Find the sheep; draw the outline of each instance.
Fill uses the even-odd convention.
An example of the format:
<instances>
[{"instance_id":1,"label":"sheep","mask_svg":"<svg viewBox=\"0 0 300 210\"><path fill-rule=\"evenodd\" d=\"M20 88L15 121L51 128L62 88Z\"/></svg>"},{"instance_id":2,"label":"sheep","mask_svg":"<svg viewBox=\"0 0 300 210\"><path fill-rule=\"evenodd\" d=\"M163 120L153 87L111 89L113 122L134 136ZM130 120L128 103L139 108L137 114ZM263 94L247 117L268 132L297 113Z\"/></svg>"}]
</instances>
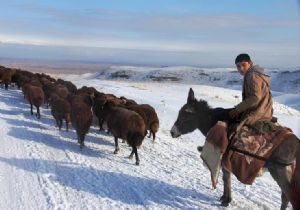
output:
<instances>
[{"instance_id":1,"label":"sheep","mask_svg":"<svg viewBox=\"0 0 300 210\"><path fill-rule=\"evenodd\" d=\"M147 137L151 138L151 134L153 134L153 142L155 141L157 130L158 132L159 124L159 120L156 112L154 108L151 106L147 104L141 104L137 105L134 105L126 106L127 109L134 111L141 115L145 122L147 130L149 130L149 136Z\"/></svg>"},{"instance_id":2,"label":"sheep","mask_svg":"<svg viewBox=\"0 0 300 210\"><path fill-rule=\"evenodd\" d=\"M37 73L35 74L37 77L42 83L44 86L44 82L42 81L51 82L56 82L56 79L52 78L51 76L44 73Z\"/></svg>"},{"instance_id":3,"label":"sheep","mask_svg":"<svg viewBox=\"0 0 300 210\"><path fill-rule=\"evenodd\" d=\"M57 94L53 93L52 93L50 97L49 101L51 105L51 113L53 116L60 131L64 120L66 121L66 130L68 133L69 123L70 122L71 106L67 99L60 98Z\"/></svg>"},{"instance_id":4,"label":"sheep","mask_svg":"<svg viewBox=\"0 0 300 210\"><path fill-rule=\"evenodd\" d=\"M26 78L26 79L22 86L22 91L24 95L24 97L25 99L27 95L28 96L29 91L29 87L31 86L35 86L36 87L42 88L42 86L40 82L36 79L32 79L32 81L30 78Z\"/></svg>"},{"instance_id":5,"label":"sheep","mask_svg":"<svg viewBox=\"0 0 300 210\"><path fill-rule=\"evenodd\" d=\"M21 74L20 78L18 79L18 83L20 83L16 85L19 85L23 90L23 86L27 83L28 83L32 80L37 80L35 76L31 75L26 72L22 71Z\"/></svg>"},{"instance_id":6,"label":"sheep","mask_svg":"<svg viewBox=\"0 0 300 210\"><path fill-rule=\"evenodd\" d=\"M76 95L72 100L71 107L71 121L72 125L75 129L77 134L78 143L80 144L80 148L84 148L84 142L85 136L88 132L92 122L93 115L91 109L91 105L86 104L86 98L87 96Z\"/></svg>"},{"instance_id":7,"label":"sheep","mask_svg":"<svg viewBox=\"0 0 300 210\"><path fill-rule=\"evenodd\" d=\"M73 97L71 99L71 103L73 103L73 101L80 101L84 103L89 107L92 108L93 104L94 96L84 93L79 94L73 95Z\"/></svg>"},{"instance_id":8,"label":"sheep","mask_svg":"<svg viewBox=\"0 0 300 210\"><path fill-rule=\"evenodd\" d=\"M104 94L100 95L98 94L94 99L93 110L95 114L98 119L100 130L100 131L104 130L103 128L103 124L108 113L108 111L104 109L104 104L109 102L111 105L118 106L124 105L124 101L116 97L109 94ZM109 129L108 128L107 133L109 133Z\"/></svg>"},{"instance_id":9,"label":"sheep","mask_svg":"<svg viewBox=\"0 0 300 210\"><path fill-rule=\"evenodd\" d=\"M103 107L107 100L106 99L105 94L97 92L94 99L93 108L93 113L98 119L99 127L100 131L104 130L103 127L104 120L105 118L105 114L103 110Z\"/></svg>"},{"instance_id":10,"label":"sheep","mask_svg":"<svg viewBox=\"0 0 300 210\"><path fill-rule=\"evenodd\" d=\"M12 80L11 82L16 84L19 90L21 87L22 83L23 71L19 70L16 70L16 73L12 76Z\"/></svg>"},{"instance_id":11,"label":"sheep","mask_svg":"<svg viewBox=\"0 0 300 210\"><path fill-rule=\"evenodd\" d=\"M94 87L90 87L84 86L82 87L76 91L76 94L83 94L81 93L87 94L93 96L97 91Z\"/></svg>"},{"instance_id":12,"label":"sheep","mask_svg":"<svg viewBox=\"0 0 300 210\"><path fill-rule=\"evenodd\" d=\"M16 72L11 69L5 69L2 74L2 82L4 85L6 90L7 90L9 85L11 84L12 77L14 74Z\"/></svg>"},{"instance_id":13,"label":"sheep","mask_svg":"<svg viewBox=\"0 0 300 210\"><path fill-rule=\"evenodd\" d=\"M63 98L67 98L69 93L69 92L66 86L61 84L56 84L54 90L53 90L59 97Z\"/></svg>"},{"instance_id":14,"label":"sheep","mask_svg":"<svg viewBox=\"0 0 300 210\"><path fill-rule=\"evenodd\" d=\"M49 103L50 97L52 93L55 93L54 88L55 90L55 84L51 82L51 83L44 84L43 86L43 90L45 94L45 99L44 103L45 103L47 108L49 108Z\"/></svg>"},{"instance_id":15,"label":"sheep","mask_svg":"<svg viewBox=\"0 0 300 210\"><path fill-rule=\"evenodd\" d=\"M128 106L133 105L137 105L137 102L131 99L128 99L123 96L121 96L120 99L123 100L125 105Z\"/></svg>"},{"instance_id":16,"label":"sheep","mask_svg":"<svg viewBox=\"0 0 300 210\"><path fill-rule=\"evenodd\" d=\"M118 138L120 138L127 141L128 145L132 147L132 151L129 157L131 159L135 153L136 165L139 165L140 160L138 154L137 149L142 143L144 139L146 130L146 126L141 116L135 112L122 107L120 107L113 105L109 102L107 102L104 109L106 109L109 111L106 119L109 129L114 136L115 146L114 154L117 154L119 150L118 142Z\"/></svg>"},{"instance_id":17,"label":"sheep","mask_svg":"<svg viewBox=\"0 0 300 210\"><path fill-rule=\"evenodd\" d=\"M40 118L40 106L43 104L44 100L44 93L41 87L33 86L34 85L29 85L28 87L28 91L27 98L30 104L31 108L31 115L33 115L33 104L37 109L37 113L36 115L39 120Z\"/></svg>"},{"instance_id":18,"label":"sheep","mask_svg":"<svg viewBox=\"0 0 300 210\"><path fill-rule=\"evenodd\" d=\"M62 84L62 85L66 86L69 92L75 94L77 92L77 88L72 82L63 80L62 79L58 79L57 82L58 84Z\"/></svg>"},{"instance_id":19,"label":"sheep","mask_svg":"<svg viewBox=\"0 0 300 210\"><path fill-rule=\"evenodd\" d=\"M1 79L4 72L6 68L2 66L0 66L0 79Z\"/></svg>"}]
</instances>

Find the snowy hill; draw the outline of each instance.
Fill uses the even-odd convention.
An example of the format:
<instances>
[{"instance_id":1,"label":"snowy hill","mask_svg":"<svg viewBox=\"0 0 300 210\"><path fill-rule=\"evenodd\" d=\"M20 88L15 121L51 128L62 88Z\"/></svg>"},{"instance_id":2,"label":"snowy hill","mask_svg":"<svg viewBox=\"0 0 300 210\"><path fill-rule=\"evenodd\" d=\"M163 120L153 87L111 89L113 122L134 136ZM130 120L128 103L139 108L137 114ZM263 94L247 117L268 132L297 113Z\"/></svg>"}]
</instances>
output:
<instances>
[{"instance_id":1,"label":"snowy hill","mask_svg":"<svg viewBox=\"0 0 300 210\"><path fill-rule=\"evenodd\" d=\"M166 67L156 67L134 66L107 66L109 67L99 69L97 72L84 74L82 78L89 79L116 80L121 81L132 81L155 82L169 82L185 84L205 85L228 88L229 89L240 90L242 89L243 77L239 74L235 68L205 68L184 66ZM300 111L300 68L293 69L265 69L266 73L272 77L271 86L272 93L275 101L288 105Z\"/></svg>"},{"instance_id":2,"label":"snowy hill","mask_svg":"<svg viewBox=\"0 0 300 210\"><path fill-rule=\"evenodd\" d=\"M149 103L156 108L160 121L160 129L157 135L157 140L154 144L151 139L146 139L139 151L141 163L138 167L125 157L130 153L130 148L124 144L120 144L121 149L119 155L114 155L113 137L104 133L100 133L97 127L92 127L86 138L86 148L80 150L76 140L76 135L73 129L68 133L64 130L58 131L49 110L42 108L40 121L30 115L28 103L23 99L21 91L14 89L6 91L0 88L0 128L2 137L0 151L0 209L155 209L223 209L219 204L219 198L222 194L222 182L220 177L217 190L212 190L209 172L203 165L196 147L203 144L205 138L197 131L174 140L170 136L169 131L177 116L178 109L185 103L189 87L193 88L197 97L207 100L212 107L231 107L240 101L241 91L224 88L224 81L220 81L220 87L207 86L210 82L205 79L198 83L199 73L176 76L183 80L171 83L167 81L162 82L148 82L155 80L150 76L156 76L155 70L143 71L125 71L131 75L126 81L120 81L116 78L111 78L114 74L110 71L81 75L61 75L64 79L72 81L79 87L84 85L93 86L100 91L134 99L140 103ZM245 186L233 178L233 201L227 209L280 209L281 192L279 188L268 172L258 178L252 186ZM289 105L300 108L298 102L295 98L299 97L299 92L285 93L281 89L276 97L286 104L274 103L275 115L279 117L279 122L293 129L297 136L300 137L300 112ZM170 78L178 70L168 69L171 71L163 71ZM229 69L224 73L228 83L231 74ZM158 77L162 77L162 70L157 72ZM143 82L133 82L132 77ZM189 81L192 85L184 84ZM219 72L218 76L224 74ZM207 83L198 84L204 81Z\"/></svg>"}]
</instances>

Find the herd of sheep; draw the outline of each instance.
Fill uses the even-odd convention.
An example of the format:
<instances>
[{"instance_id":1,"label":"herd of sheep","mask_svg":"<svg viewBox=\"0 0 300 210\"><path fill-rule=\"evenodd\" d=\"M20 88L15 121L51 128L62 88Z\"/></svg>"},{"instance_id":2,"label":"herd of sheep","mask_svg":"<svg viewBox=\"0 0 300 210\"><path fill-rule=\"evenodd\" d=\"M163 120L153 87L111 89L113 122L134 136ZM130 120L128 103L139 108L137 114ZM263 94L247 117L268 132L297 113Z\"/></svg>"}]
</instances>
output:
<instances>
[{"instance_id":1,"label":"herd of sheep","mask_svg":"<svg viewBox=\"0 0 300 210\"><path fill-rule=\"evenodd\" d=\"M40 116L40 108L43 104L47 108L51 107L51 112L56 122L57 127L61 130L64 120L66 123L66 131L68 131L70 121L73 128L76 130L78 142L81 149L84 145L85 137L94 119L98 120L100 132L104 130L103 125L106 124L107 132L113 135L115 142L115 148L114 153L117 154L119 150L118 141L119 138L127 142L130 147L132 147L132 151L129 158L132 158L135 154L136 161L136 165L139 165L139 159L137 149L142 143L149 130L149 137L153 136L153 142L155 139L155 135L159 127L159 120L154 108L147 104L139 104L135 101L124 97L118 97L112 94L108 94L98 91L94 88L84 86L78 89L72 82L54 78L44 73L33 73L28 71L0 66L0 74L1 86L7 89L11 85L15 85L22 90L25 99L29 102L31 109L31 115L33 115L33 105L37 110L36 115L39 120Z\"/></svg>"}]
</instances>

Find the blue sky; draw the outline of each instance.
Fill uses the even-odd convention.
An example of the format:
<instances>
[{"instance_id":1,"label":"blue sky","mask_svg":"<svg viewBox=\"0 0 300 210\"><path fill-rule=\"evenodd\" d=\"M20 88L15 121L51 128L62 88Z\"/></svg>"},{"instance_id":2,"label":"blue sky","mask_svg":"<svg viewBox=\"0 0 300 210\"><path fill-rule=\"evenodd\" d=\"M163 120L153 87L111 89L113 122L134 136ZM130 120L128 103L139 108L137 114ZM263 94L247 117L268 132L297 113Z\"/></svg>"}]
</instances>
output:
<instances>
[{"instance_id":1,"label":"blue sky","mask_svg":"<svg viewBox=\"0 0 300 210\"><path fill-rule=\"evenodd\" d=\"M205 0L166 0L162 1L154 0L140 0L80 1L76 0L70 1L0 1L0 57L11 58L58 59L124 63L140 64L173 65L222 66L232 66L234 58L238 53L247 52L252 56L254 61L266 66L279 67L300 67L300 23L299 2L295 0L242 0Z\"/></svg>"}]
</instances>

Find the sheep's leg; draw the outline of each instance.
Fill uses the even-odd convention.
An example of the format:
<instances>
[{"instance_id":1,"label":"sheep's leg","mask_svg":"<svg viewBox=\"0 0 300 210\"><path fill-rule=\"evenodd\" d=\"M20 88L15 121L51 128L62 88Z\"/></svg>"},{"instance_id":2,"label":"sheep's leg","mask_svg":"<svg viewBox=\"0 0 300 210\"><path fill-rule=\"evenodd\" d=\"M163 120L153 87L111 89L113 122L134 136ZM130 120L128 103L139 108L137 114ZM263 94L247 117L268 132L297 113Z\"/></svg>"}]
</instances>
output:
<instances>
[{"instance_id":1,"label":"sheep's leg","mask_svg":"<svg viewBox=\"0 0 300 210\"><path fill-rule=\"evenodd\" d=\"M57 118L55 118L56 123L56 127L59 127L59 123Z\"/></svg>"},{"instance_id":2,"label":"sheep's leg","mask_svg":"<svg viewBox=\"0 0 300 210\"><path fill-rule=\"evenodd\" d=\"M59 130L61 130L63 122L61 118L59 121Z\"/></svg>"},{"instance_id":3,"label":"sheep's leg","mask_svg":"<svg viewBox=\"0 0 300 210\"><path fill-rule=\"evenodd\" d=\"M154 131L153 134L153 143L155 141L156 135Z\"/></svg>"},{"instance_id":4,"label":"sheep's leg","mask_svg":"<svg viewBox=\"0 0 300 210\"><path fill-rule=\"evenodd\" d=\"M33 115L33 106L34 105L30 104L31 111L31 115Z\"/></svg>"},{"instance_id":5,"label":"sheep's leg","mask_svg":"<svg viewBox=\"0 0 300 210\"><path fill-rule=\"evenodd\" d=\"M77 141L80 145L80 135L77 131Z\"/></svg>"},{"instance_id":6,"label":"sheep's leg","mask_svg":"<svg viewBox=\"0 0 300 210\"><path fill-rule=\"evenodd\" d=\"M150 129L148 138L151 138L151 131Z\"/></svg>"},{"instance_id":7,"label":"sheep's leg","mask_svg":"<svg viewBox=\"0 0 300 210\"><path fill-rule=\"evenodd\" d=\"M128 158L131 159L133 158L134 152L133 146L132 149L131 153Z\"/></svg>"},{"instance_id":8,"label":"sheep's leg","mask_svg":"<svg viewBox=\"0 0 300 210\"><path fill-rule=\"evenodd\" d=\"M80 138L80 148L82 149L85 145L84 146L84 141L85 135L83 134L81 134L79 138Z\"/></svg>"},{"instance_id":9,"label":"sheep's leg","mask_svg":"<svg viewBox=\"0 0 300 210\"><path fill-rule=\"evenodd\" d=\"M40 107L39 106L35 107L37 108L37 115L36 115L39 120L40 118Z\"/></svg>"},{"instance_id":10,"label":"sheep's leg","mask_svg":"<svg viewBox=\"0 0 300 210\"><path fill-rule=\"evenodd\" d=\"M66 130L68 133L69 127L69 123L66 119Z\"/></svg>"},{"instance_id":11,"label":"sheep's leg","mask_svg":"<svg viewBox=\"0 0 300 210\"><path fill-rule=\"evenodd\" d=\"M103 120L102 119L98 119L99 123L100 132L101 131L105 130L103 128Z\"/></svg>"},{"instance_id":12,"label":"sheep's leg","mask_svg":"<svg viewBox=\"0 0 300 210\"><path fill-rule=\"evenodd\" d=\"M135 146L133 146L133 150L135 154L136 160L136 165L139 165L139 161L140 162L137 150L137 147Z\"/></svg>"},{"instance_id":13,"label":"sheep's leg","mask_svg":"<svg viewBox=\"0 0 300 210\"><path fill-rule=\"evenodd\" d=\"M117 154L119 150L118 142L118 138L116 137L114 137L115 145L115 149L114 154Z\"/></svg>"}]
</instances>

